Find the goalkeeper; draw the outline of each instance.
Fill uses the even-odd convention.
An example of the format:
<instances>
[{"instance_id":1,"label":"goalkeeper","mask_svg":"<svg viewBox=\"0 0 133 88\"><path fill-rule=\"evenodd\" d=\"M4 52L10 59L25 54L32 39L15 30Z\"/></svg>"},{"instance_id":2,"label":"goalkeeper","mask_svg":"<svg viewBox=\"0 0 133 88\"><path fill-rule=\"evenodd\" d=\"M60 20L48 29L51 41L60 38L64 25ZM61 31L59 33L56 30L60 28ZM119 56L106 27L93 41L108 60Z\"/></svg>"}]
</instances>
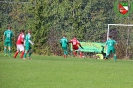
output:
<instances>
[{"instance_id":1,"label":"goalkeeper","mask_svg":"<svg viewBox=\"0 0 133 88\"><path fill-rule=\"evenodd\" d=\"M108 41L107 39L106 44L107 48L106 55L105 59L108 59L108 57L112 52L114 55L114 61L116 61L116 54L115 45L117 45L116 41L112 39L112 36L108 36Z\"/></svg>"},{"instance_id":2,"label":"goalkeeper","mask_svg":"<svg viewBox=\"0 0 133 88\"><path fill-rule=\"evenodd\" d=\"M31 43L33 45L34 44L31 40L31 32L32 31L28 30L28 34L26 35L24 43L25 47L25 51L23 60L25 60L27 55L27 53L29 53L28 58L28 59L32 59L30 58L32 53Z\"/></svg>"},{"instance_id":3,"label":"goalkeeper","mask_svg":"<svg viewBox=\"0 0 133 88\"><path fill-rule=\"evenodd\" d=\"M66 36L65 34L61 40L60 39L60 44L64 52L64 58L67 58L68 52L67 45L68 47L68 41L66 37Z\"/></svg>"}]
</instances>

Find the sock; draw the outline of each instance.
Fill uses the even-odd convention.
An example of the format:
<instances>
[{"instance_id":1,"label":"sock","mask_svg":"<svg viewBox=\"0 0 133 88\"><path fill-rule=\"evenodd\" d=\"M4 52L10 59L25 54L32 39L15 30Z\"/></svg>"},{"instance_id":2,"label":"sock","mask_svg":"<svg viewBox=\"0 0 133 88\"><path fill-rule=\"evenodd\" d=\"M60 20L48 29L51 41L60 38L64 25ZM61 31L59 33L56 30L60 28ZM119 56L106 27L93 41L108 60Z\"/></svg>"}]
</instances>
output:
<instances>
[{"instance_id":1,"label":"sock","mask_svg":"<svg viewBox=\"0 0 133 88\"><path fill-rule=\"evenodd\" d=\"M64 58L66 58L66 55L64 53Z\"/></svg>"},{"instance_id":2,"label":"sock","mask_svg":"<svg viewBox=\"0 0 133 88\"><path fill-rule=\"evenodd\" d=\"M66 49L64 52L64 56L65 54L67 57L68 53Z\"/></svg>"},{"instance_id":3,"label":"sock","mask_svg":"<svg viewBox=\"0 0 133 88\"><path fill-rule=\"evenodd\" d=\"M9 57L11 54L11 50L9 50Z\"/></svg>"},{"instance_id":4,"label":"sock","mask_svg":"<svg viewBox=\"0 0 133 88\"><path fill-rule=\"evenodd\" d=\"M6 55L6 48L4 48L4 52Z\"/></svg>"},{"instance_id":5,"label":"sock","mask_svg":"<svg viewBox=\"0 0 133 88\"><path fill-rule=\"evenodd\" d=\"M20 57L22 60L24 53L24 51L22 51Z\"/></svg>"},{"instance_id":6,"label":"sock","mask_svg":"<svg viewBox=\"0 0 133 88\"><path fill-rule=\"evenodd\" d=\"M83 55L81 51L80 54L81 59Z\"/></svg>"},{"instance_id":7,"label":"sock","mask_svg":"<svg viewBox=\"0 0 133 88\"><path fill-rule=\"evenodd\" d=\"M14 53L14 57L15 59L18 54L17 50L15 54Z\"/></svg>"},{"instance_id":8,"label":"sock","mask_svg":"<svg viewBox=\"0 0 133 88\"><path fill-rule=\"evenodd\" d=\"M118 56L114 55L114 61L116 61L117 57Z\"/></svg>"},{"instance_id":9,"label":"sock","mask_svg":"<svg viewBox=\"0 0 133 88\"><path fill-rule=\"evenodd\" d=\"M73 52L74 56L77 56L77 53L75 52Z\"/></svg>"},{"instance_id":10,"label":"sock","mask_svg":"<svg viewBox=\"0 0 133 88\"><path fill-rule=\"evenodd\" d=\"M30 57L32 53L30 51L28 57Z\"/></svg>"},{"instance_id":11,"label":"sock","mask_svg":"<svg viewBox=\"0 0 133 88\"><path fill-rule=\"evenodd\" d=\"M105 58L108 59L109 54L108 56L107 54Z\"/></svg>"},{"instance_id":12,"label":"sock","mask_svg":"<svg viewBox=\"0 0 133 88\"><path fill-rule=\"evenodd\" d=\"M24 57L25 59L27 54L25 53L24 53Z\"/></svg>"}]
</instances>

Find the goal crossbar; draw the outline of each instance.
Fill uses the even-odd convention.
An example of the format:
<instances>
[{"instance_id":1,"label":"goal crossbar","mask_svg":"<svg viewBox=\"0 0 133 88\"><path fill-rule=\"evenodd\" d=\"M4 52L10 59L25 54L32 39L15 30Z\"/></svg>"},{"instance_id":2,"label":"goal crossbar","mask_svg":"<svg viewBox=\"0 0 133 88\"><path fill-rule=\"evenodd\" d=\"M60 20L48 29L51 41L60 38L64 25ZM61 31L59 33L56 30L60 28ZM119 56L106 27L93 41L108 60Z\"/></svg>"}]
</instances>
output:
<instances>
[{"instance_id":1,"label":"goal crossbar","mask_svg":"<svg viewBox=\"0 0 133 88\"><path fill-rule=\"evenodd\" d=\"M133 26L133 24L108 24L108 28L107 35L107 41L108 39L110 29L109 31L109 29L111 25L118 26L129 26L127 27L131 26L129 27ZM127 56L127 52L128 48L126 48L126 58ZM127 46L128 44L128 38L127 40ZM129 33L129 28L128 31ZM106 51L106 53L107 53L107 52Z\"/></svg>"},{"instance_id":2,"label":"goal crossbar","mask_svg":"<svg viewBox=\"0 0 133 88\"><path fill-rule=\"evenodd\" d=\"M108 41L109 32L109 28L111 25L118 26L133 26L133 24L108 24L108 28L107 35L107 39Z\"/></svg>"},{"instance_id":3,"label":"goal crossbar","mask_svg":"<svg viewBox=\"0 0 133 88\"><path fill-rule=\"evenodd\" d=\"M112 25L119 26L133 26L133 24L108 24L108 26Z\"/></svg>"}]
</instances>

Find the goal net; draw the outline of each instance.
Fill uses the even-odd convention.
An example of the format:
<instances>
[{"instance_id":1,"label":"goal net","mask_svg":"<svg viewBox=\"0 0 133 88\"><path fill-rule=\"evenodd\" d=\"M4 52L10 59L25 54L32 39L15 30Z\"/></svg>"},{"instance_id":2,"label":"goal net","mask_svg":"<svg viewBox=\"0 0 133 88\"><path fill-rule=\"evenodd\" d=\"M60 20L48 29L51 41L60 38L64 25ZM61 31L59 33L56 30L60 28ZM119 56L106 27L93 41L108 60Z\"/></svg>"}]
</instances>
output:
<instances>
[{"instance_id":1,"label":"goal net","mask_svg":"<svg viewBox=\"0 0 133 88\"><path fill-rule=\"evenodd\" d=\"M133 57L133 24L108 24L107 36L107 40L108 40L108 36L111 35L114 40L116 40L116 41L118 45L117 50L116 48L116 53L118 57L118 58L122 59L123 58L128 58L132 59Z\"/></svg>"}]
</instances>

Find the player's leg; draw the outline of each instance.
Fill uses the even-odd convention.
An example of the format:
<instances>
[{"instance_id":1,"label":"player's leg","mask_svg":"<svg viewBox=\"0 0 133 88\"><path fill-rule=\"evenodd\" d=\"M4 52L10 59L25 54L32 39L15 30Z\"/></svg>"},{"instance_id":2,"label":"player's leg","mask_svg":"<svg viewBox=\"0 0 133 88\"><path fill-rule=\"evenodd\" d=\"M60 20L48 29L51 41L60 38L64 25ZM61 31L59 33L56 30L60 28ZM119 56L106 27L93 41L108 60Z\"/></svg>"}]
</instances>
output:
<instances>
[{"instance_id":1,"label":"player's leg","mask_svg":"<svg viewBox=\"0 0 133 88\"><path fill-rule=\"evenodd\" d=\"M105 59L108 59L109 54L110 56L111 51L108 47Z\"/></svg>"},{"instance_id":2,"label":"player's leg","mask_svg":"<svg viewBox=\"0 0 133 88\"><path fill-rule=\"evenodd\" d=\"M26 57L29 50L30 50L28 45L26 45L25 48L24 56L23 60L26 60Z\"/></svg>"},{"instance_id":3,"label":"player's leg","mask_svg":"<svg viewBox=\"0 0 133 88\"><path fill-rule=\"evenodd\" d=\"M8 52L9 58L11 55L11 47L9 43L8 45Z\"/></svg>"},{"instance_id":4,"label":"player's leg","mask_svg":"<svg viewBox=\"0 0 133 88\"><path fill-rule=\"evenodd\" d=\"M8 48L9 52L8 50L9 58L11 55L12 50L11 52L11 50L12 42L8 42Z\"/></svg>"},{"instance_id":5,"label":"player's leg","mask_svg":"<svg viewBox=\"0 0 133 88\"><path fill-rule=\"evenodd\" d=\"M7 48L7 43L8 42L4 41L4 56L7 56L7 51L6 46Z\"/></svg>"},{"instance_id":6,"label":"player's leg","mask_svg":"<svg viewBox=\"0 0 133 88\"><path fill-rule=\"evenodd\" d=\"M67 47L62 47L64 52L64 58L66 58L68 54Z\"/></svg>"},{"instance_id":7,"label":"player's leg","mask_svg":"<svg viewBox=\"0 0 133 88\"><path fill-rule=\"evenodd\" d=\"M32 49L29 50L28 59L31 59L32 51Z\"/></svg>"},{"instance_id":8,"label":"player's leg","mask_svg":"<svg viewBox=\"0 0 133 88\"><path fill-rule=\"evenodd\" d=\"M77 51L75 50L73 50L73 53L74 57L77 57Z\"/></svg>"},{"instance_id":9,"label":"player's leg","mask_svg":"<svg viewBox=\"0 0 133 88\"><path fill-rule=\"evenodd\" d=\"M68 50L66 46L65 52L66 58L68 55Z\"/></svg>"},{"instance_id":10,"label":"player's leg","mask_svg":"<svg viewBox=\"0 0 133 88\"><path fill-rule=\"evenodd\" d=\"M24 53L24 61L26 59L27 54L28 54L28 59L30 59L32 53L32 50L30 45L26 46L25 53ZM28 54L29 53L29 54Z\"/></svg>"},{"instance_id":11,"label":"player's leg","mask_svg":"<svg viewBox=\"0 0 133 88\"><path fill-rule=\"evenodd\" d=\"M65 59L65 49L66 48L62 47L63 51L63 55Z\"/></svg>"},{"instance_id":12,"label":"player's leg","mask_svg":"<svg viewBox=\"0 0 133 88\"><path fill-rule=\"evenodd\" d=\"M114 49L112 49L112 53L114 54L114 61L116 62L117 57L116 52L116 50Z\"/></svg>"},{"instance_id":13,"label":"player's leg","mask_svg":"<svg viewBox=\"0 0 133 88\"><path fill-rule=\"evenodd\" d=\"M17 50L14 55L14 58L16 58L19 52L18 50Z\"/></svg>"},{"instance_id":14,"label":"player's leg","mask_svg":"<svg viewBox=\"0 0 133 88\"><path fill-rule=\"evenodd\" d=\"M7 51L6 53L7 50L5 45L4 48L4 56L7 56Z\"/></svg>"},{"instance_id":15,"label":"player's leg","mask_svg":"<svg viewBox=\"0 0 133 88\"><path fill-rule=\"evenodd\" d=\"M80 58L84 57L83 56L83 54L80 50Z\"/></svg>"},{"instance_id":16,"label":"player's leg","mask_svg":"<svg viewBox=\"0 0 133 88\"><path fill-rule=\"evenodd\" d=\"M26 55L27 57L28 50L25 50L24 54L24 58L21 59L26 60Z\"/></svg>"},{"instance_id":17,"label":"player's leg","mask_svg":"<svg viewBox=\"0 0 133 88\"><path fill-rule=\"evenodd\" d=\"M78 47L73 47L73 53L74 57L77 57L77 53Z\"/></svg>"},{"instance_id":18,"label":"player's leg","mask_svg":"<svg viewBox=\"0 0 133 88\"><path fill-rule=\"evenodd\" d=\"M11 54L11 48L12 47L8 46L8 55L10 58Z\"/></svg>"},{"instance_id":19,"label":"player's leg","mask_svg":"<svg viewBox=\"0 0 133 88\"><path fill-rule=\"evenodd\" d=\"M22 59L24 55L24 47L21 43L20 47L20 51L21 53L20 58Z\"/></svg>"},{"instance_id":20,"label":"player's leg","mask_svg":"<svg viewBox=\"0 0 133 88\"><path fill-rule=\"evenodd\" d=\"M17 46L17 50L14 55L14 58L16 58L18 54L20 49L19 50L19 45L15 45Z\"/></svg>"}]
</instances>

